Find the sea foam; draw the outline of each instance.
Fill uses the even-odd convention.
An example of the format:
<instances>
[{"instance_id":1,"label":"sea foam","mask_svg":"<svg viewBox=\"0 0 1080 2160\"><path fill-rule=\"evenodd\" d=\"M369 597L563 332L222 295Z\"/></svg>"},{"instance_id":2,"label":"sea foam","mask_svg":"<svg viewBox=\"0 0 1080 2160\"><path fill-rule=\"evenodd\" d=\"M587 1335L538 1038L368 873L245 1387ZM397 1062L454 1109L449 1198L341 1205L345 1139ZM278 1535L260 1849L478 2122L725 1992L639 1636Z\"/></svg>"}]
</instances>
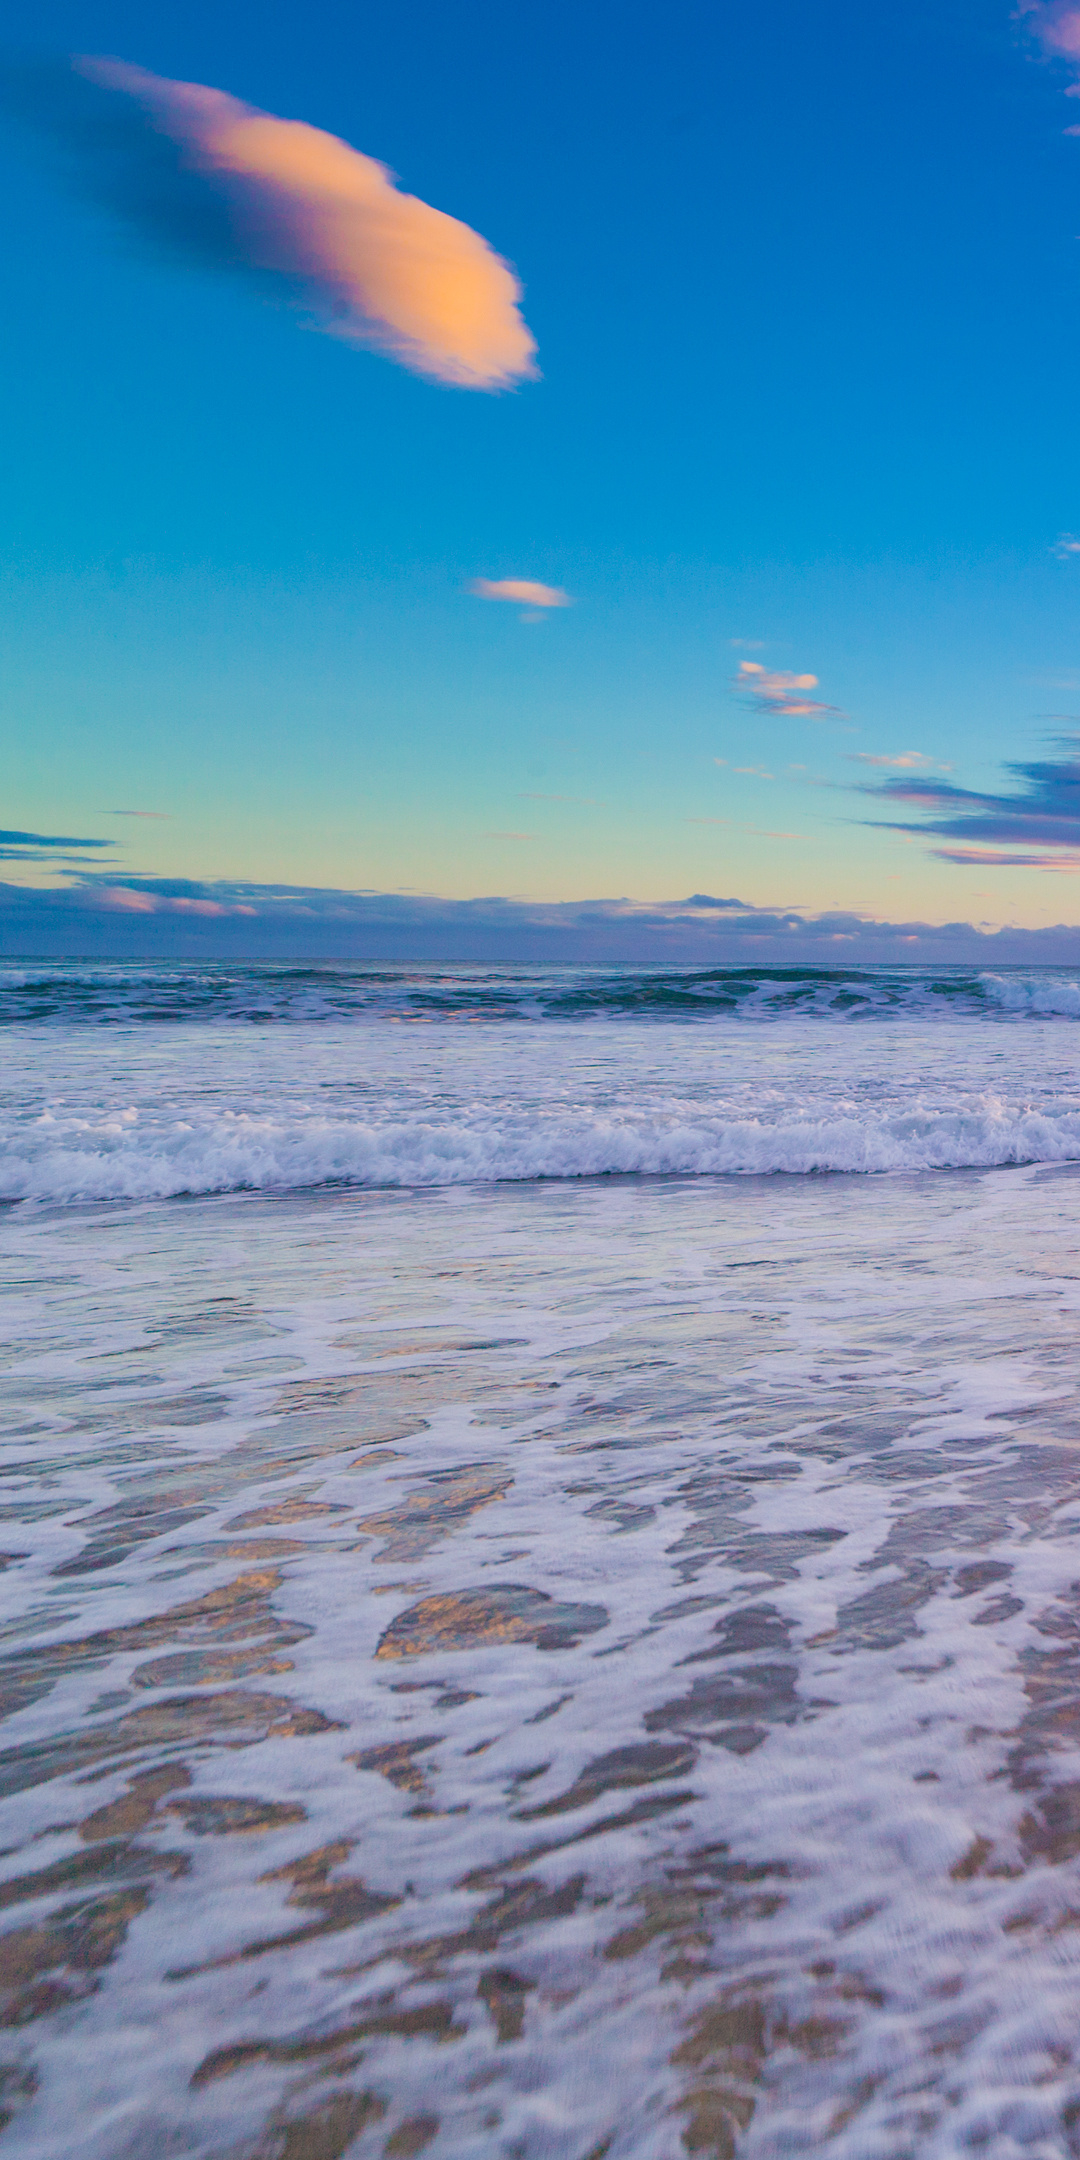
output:
<instances>
[{"instance_id":1,"label":"sea foam","mask_svg":"<svg viewBox=\"0 0 1080 2160\"><path fill-rule=\"evenodd\" d=\"M952 978L796 970L604 975L500 971L96 969L26 971L11 1000L43 999L43 1011L6 1028L0 1097L0 1200L54 1203L165 1199L171 1195L348 1187L429 1188L554 1179L904 1173L1080 1160L1080 988L1061 973Z\"/></svg>"},{"instance_id":2,"label":"sea foam","mask_svg":"<svg viewBox=\"0 0 1080 2160\"><path fill-rule=\"evenodd\" d=\"M227 1111L202 1122L145 1120L133 1112L98 1123L49 1115L0 1137L0 1198L68 1203L249 1190L276 1191L334 1185L386 1188L608 1176L675 1176L910 1172L1080 1160L1080 1105L1048 1111L1009 1105L990 1094L949 1109L757 1118L533 1115L436 1121L389 1119L379 1123L321 1117L276 1118Z\"/></svg>"},{"instance_id":3,"label":"sea foam","mask_svg":"<svg viewBox=\"0 0 1080 2160\"><path fill-rule=\"evenodd\" d=\"M597 1020L776 1022L793 1016L845 1024L914 1019L1020 1022L1032 1018L1080 1019L1080 983L1069 970L838 966L623 968L382 967L358 964L168 964L57 962L0 969L0 1026L202 1026L223 1023L249 1028L392 1019L402 1023L532 1023Z\"/></svg>"}]
</instances>

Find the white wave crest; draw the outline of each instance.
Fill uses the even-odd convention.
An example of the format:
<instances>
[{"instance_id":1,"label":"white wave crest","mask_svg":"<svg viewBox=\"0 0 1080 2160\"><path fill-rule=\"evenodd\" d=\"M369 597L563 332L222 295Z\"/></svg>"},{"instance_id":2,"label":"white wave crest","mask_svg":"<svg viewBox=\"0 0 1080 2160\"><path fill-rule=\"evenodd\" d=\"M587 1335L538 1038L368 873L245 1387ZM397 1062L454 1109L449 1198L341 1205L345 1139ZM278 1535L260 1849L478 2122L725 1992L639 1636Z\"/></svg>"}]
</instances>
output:
<instances>
[{"instance_id":1,"label":"white wave crest","mask_svg":"<svg viewBox=\"0 0 1080 2160\"><path fill-rule=\"evenodd\" d=\"M784 1112L771 1119L744 1116L550 1112L365 1122L316 1116L277 1117L224 1112L203 1121L143 1119L132 1109L99 1121L48 1116L0 1133L0 1198L64 1203L165 1198L173 1195L248 1190L280 1191L340 1183L363 1187L432 1187L499 1180L572 1179L605 1175L733 1175L901 1172L1080 1160L1080 1103L1037 1109L983 1094L947 1108L836 1108L820 1116Z\"/></svg>"},{"instance_id":2,"label":"white wave crest","mask_svg":"<svg viewBox=\"0 0 1080 2160\"><path fill-rule=\"evenodd\" d=\"M981 979L988 1003L998 1007L1003 1014L1017 1016L1080 1018L1080 983L1047 974L1024 977L985 975Z\"/></svg>"}]
</instances>

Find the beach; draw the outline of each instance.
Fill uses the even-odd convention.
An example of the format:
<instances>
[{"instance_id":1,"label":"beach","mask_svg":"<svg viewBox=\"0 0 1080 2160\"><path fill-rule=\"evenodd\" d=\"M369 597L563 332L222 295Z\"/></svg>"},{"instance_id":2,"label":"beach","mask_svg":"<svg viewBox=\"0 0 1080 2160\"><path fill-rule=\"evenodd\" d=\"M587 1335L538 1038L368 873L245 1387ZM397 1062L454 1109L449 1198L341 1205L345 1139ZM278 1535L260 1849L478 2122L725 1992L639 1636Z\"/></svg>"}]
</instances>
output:
<instances>
[{"instance_id":1,"label":"beach","mask_svg":"<svg viewBox=\"0 0 1080 2160\"><path fill-rule=\"evenodd\" d=\"M848 2160L1080 2153L1080 1455L1079 1448L1080 989L1065 971L769 969L646 972L34 965L5 968L0 1153L5 1335L0 1598L0 1968L5 2149L82 2160L318 2160L427 2152L433 2160L756 2160L821 2151Z\"/></svg>"}]
</instances>

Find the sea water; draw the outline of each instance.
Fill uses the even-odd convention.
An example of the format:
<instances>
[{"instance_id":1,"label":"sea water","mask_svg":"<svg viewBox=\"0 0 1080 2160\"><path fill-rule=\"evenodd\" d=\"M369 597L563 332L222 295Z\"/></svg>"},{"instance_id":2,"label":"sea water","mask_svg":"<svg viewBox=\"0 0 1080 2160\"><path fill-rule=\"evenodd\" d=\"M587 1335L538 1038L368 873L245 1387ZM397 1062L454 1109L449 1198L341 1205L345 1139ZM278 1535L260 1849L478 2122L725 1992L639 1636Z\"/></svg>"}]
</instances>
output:
<instances>
[{"instance_id":1,"label":"sea water","mask_svg":"<svg viewBox=\"0 0 1080 2160\"><path fill-rule=\"evenodd\" d=\"M892 2160L1080 2154L1080 985L1067 974L828 970L589 973L25 965L0 977L0 1264L5 1307L0 1522L0 2082L4 2150L47 2160L410 2160L681 2160L682 2155Z\"/></svg>"}]
</instances>

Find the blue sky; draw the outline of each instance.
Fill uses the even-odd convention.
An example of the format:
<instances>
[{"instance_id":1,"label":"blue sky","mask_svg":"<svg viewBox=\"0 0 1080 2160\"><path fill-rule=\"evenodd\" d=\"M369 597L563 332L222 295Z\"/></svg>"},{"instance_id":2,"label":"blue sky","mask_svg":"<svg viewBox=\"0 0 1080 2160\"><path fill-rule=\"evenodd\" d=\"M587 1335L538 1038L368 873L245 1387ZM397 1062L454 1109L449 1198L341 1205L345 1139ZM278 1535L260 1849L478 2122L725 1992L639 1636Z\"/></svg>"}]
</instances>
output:
<instances>
[{"instance_id":1,"label":"blue sky","mask_svg":"<svg viewBox=\"0 0 1080 2160\"><path fill-rule=\"evenodd\" d=\"M6 10L8 117L0 131L9 336L3 349L4 805L6 875L13 884L148 893L156 881L259 886L518 896L542 903L738 894L753 907L1034 927L1079 918L1080 821L1068 737L1080 734L1080 555L1059 539L1080 529L1076 378L1080 323L1080 156L1065 0L1018 18L997 0L809 10L803 5L544 6L527 14L486 4L361 11L350 5L94 5L38 0ZM51 91L73 53L106 55L338 135L515 266L541 373L502 390L453 387L302 321L280 288L174 244L152 199L118 210L98 153L58 118ZM471 593L475 580L534 580L572 595L572 607L527 610ZM1027 817L1032 788L1055 819Z\"/></svg>"}]
</instances>

